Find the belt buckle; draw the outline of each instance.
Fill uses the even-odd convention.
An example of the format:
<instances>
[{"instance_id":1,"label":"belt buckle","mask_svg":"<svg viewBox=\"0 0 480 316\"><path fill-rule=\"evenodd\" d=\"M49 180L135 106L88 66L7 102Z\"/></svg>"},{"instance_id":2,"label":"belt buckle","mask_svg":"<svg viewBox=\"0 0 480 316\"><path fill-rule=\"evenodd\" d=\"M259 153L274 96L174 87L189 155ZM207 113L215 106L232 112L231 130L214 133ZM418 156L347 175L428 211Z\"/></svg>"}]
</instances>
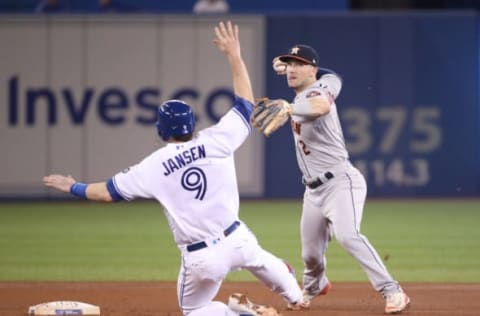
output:
<instances>
[{"instance_id":1,"label":"belt buckle","mask_svg":"<svg viewBox=\"0 0 480 316\"><path fill-rule=\"evenodd\" d=\"M308 183L308 187L311 189L314 189L322 185L323 183L318 177L317 179L309 184Z\"/></svg>"},{"instance_id":2,"label":"belt buckle","mask_svg":"<svg viewBox=\"0 0 480 316\"><path fill-rule=\"evenodd\" d=\"M313 181L309 183L303 182L311 189L316 189L327 181L333 178L335 176L329 171L328 171L323 174L325 181L323 181L318 177Z\"/></svg>"},{"instance_id":3,"label":"belt buckle","mask_svg":"<svg viewBox=\"0 0 480 316\"><path fill-rule=\"evenodd\" d=\"M208 243L204 241L203 241L188 245L187 246L186 248L188 252L192 252L208 247L210 243L210 245L215 245L220 242L222 238L218 237L213 239ZM227 229L225 229L223 233L224 237L228 236L232 233L240 226L240 221L236 221L230 225Z\"/></svg>"}]
</instances>

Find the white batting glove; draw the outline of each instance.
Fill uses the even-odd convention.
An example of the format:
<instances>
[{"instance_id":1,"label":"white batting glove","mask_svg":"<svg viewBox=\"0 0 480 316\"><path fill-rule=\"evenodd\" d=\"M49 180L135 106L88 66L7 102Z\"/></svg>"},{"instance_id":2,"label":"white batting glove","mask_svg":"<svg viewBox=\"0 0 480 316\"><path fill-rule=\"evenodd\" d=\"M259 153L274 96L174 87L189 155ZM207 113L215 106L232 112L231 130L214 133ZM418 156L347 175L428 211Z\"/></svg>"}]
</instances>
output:
<instances>
[{"instance_id":1,"label":"white batting glove","mask_svg":"<svg viewBox=\"0 0 480 316\"><path fill-rule=\"evenodd\" d=\"M275 72L279 75L286 75L287 64L284 62L280 61L279 57L275 57L272 61L272 66Z\"/></svg>"}]
</instances>

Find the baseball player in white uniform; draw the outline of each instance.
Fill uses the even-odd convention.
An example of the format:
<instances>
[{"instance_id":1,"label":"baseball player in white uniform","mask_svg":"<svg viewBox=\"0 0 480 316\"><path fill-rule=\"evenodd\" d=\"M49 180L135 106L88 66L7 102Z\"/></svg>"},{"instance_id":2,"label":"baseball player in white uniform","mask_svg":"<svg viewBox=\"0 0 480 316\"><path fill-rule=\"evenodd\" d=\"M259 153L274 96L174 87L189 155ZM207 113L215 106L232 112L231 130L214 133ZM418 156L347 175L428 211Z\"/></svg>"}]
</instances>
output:
<instances>
[{"instance_id":1,"label":"baseball player in white uniform","mask_svg":"<svg viewBox=\"0 0 480 316\"><path fill-rule=\"evenodd\" d=\"M155 151L137 164L115 175L107 181L89 184L77 182L70 176L50 175L43 178L45 185L84 199L109 202L142 198L155 199L162 205L170 227L181 254L181 263L177 286L178 301L183 315L261 315L252 302L240 301L239 297L229 305L213 300L217 294L224 278L232 270L247 269L271 289L280 295L290 304L301 303L302 291L295 278L283 261L260 247L255 236L239 218L239 198L234 161L234 151L245 141L251 130L249 119L252 109L253 95L249 75L241 55L238 26L221 22L215 29L215 44L226 56L232 72L235 100L233 108L226 113L218 123L193 135L195 121L193 113L189 105L179 100L169 100L159 106L156 127L159 135L167 145Z\"/></svg>"},{"instance_id":2,"label":"baseball player in white uniform","mask_svg":"<svg viewBox=\"0 0 480 316\"><path fill-rule=\"evenodd\" d=\"M302 256L304 263L303 289L304 295L304 307L308 308L312 299L316 296L326 294L332 286L326 275L326 261L325 254L329 242L333 234L341 246L356 259L366 273L373 287L385 297L386 301L385 313L389 314L402 312L409 305L410 299L389 273L378 254L365 236L360 233L360 227L367 190L366 182L362 174L350 163L335 102L341 90L342 82L338 75L323 68L318 68L318 54L312 47L305 45L295 45L289 52L274 59L273 64L274 70L281 75L286 75L288 86L295 91L296 96L291 106L291 127L293 133L298 164L303 176L305 187L301 225Z\"/></svg>"}]
</instances>

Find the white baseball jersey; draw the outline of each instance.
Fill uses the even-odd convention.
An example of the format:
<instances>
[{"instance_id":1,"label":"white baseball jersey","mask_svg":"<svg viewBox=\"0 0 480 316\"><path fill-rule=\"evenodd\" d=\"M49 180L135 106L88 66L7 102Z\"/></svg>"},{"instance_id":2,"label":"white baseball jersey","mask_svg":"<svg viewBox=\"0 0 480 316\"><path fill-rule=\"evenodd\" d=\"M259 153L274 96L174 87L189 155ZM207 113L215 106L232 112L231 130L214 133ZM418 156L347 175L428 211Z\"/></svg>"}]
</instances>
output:
<instances>
[{"instance_id":1,"label":"white baseball jersey","mask_svg":"<svg viewBox=\"0 0 480 316\"><path fill-rule=\"evenodd\" d=\"M182 143L170 143L154 152L136 165L117 174L113 178L115 189L124 199L129 200L139 197L144 198L155 199L162 204L176 243L180 246L204 240L212 236L221 235L226 228L238 219L239 200L233 152L241 145L248 135L251 128L246 115L235 106L215 125L201 131L190 141Z\"/></svg>"},{"instance_id":2,"label":"white baseball jersey","mask_svg":"<svg viewBox=\"0 0 480 316\"><path fill-rule=\"evenodd\" d=\"M239 219L239 198L234 161L234 151L243 143L251 129L249 119L252 109L252 103L237 97L233 108L215 125L199 132L191 141L180 143L170 143L153 153L138 164L112 177L107 183L107 187L115 200L122 199L128 200L139 197L156 199L162 204L175 240L182 254L182 261L177 282L177 292L179 304L183 315L201 316L208 315L239 315L221 302L213 302L226 275L232 270L247 269L271 289L291 303L301 300L302 293L297 281L285 263L261 247L253 233Z\"/></svg>"},{"instance_id":3,"label":"white baseball jersey","mask_svg":"<svg viewBox=\"0 0 480 316\"><path fill-rule=\"evenodd\" d=\"M316 118L311 118L303 116L293 115L291 123L294 136L297 159L300 170L306 179L313 178L328 171L331 167L339 163L348 159L348 153L346 148L342 130L339 119L336 105L333 100L338 96L341 89L341 81L339 77L333 74L323 75L323 76L309 87L297 95L294 100L293 105L308 101L309 98L318 97L322 97L332 102L331 109L329 113Z\"/></svg>"}]
</instances>

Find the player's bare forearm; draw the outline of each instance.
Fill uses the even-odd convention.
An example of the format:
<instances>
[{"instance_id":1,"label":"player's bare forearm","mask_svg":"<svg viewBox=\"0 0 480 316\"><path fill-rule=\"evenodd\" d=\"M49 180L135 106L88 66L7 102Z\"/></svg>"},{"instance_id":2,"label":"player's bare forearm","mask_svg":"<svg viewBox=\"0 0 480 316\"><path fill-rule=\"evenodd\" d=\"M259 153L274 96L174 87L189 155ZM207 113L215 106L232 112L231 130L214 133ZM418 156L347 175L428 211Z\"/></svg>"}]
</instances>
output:
<instances>
[{"instance_id":1,"label":"player's bare forearm","mask_svg":"<svg viewBox=\"0 0 480 316\"><path fill-rule=\"evenodd\" d=\"M75 185L80 186L84 186L84 198L96 201L100 201L111 202L112 198L107 188L106 182L93 183L89 184L81 184L76 181L73 177L56 174L51 174L53 175L45 176L43 179L44 184L48 187L50 187L62 192L71 193L78 196L72 192L72 187Z\"/></svg>"},{"instance_id":2,"label":"player's bare forearm","mask_svg":"<svg viewBox=\"0 0 480 316\"><path fill-rule=\"evenodd\" d=\"M253 103L254 102L253 93L250 80L246 66L243 60L243 59L230 61L231 68L232 72L233 84L235 94Z\"/></svg>"},{"instance_id":3,"label":"player's bare forearm","mask_svg":"<svg viewBox=\"0 0 480 316\"><path fill-rule=\"evenodd\" d=\"M239 29L237 25L233 26L229 20L227 24L220 22L215 28L216 37L214 41L218 49L226 55L231 68L234 91L235 94L253 103L253 95L251 83L247 68L241 55L241 52L239 36Z\"/></svg>"},{"instance_id":4,"label":"player's bare forearm","mask_svg":"<svg viewBox=\"0 0 480 316\"><path fill-rule=\"evenodd\" d=\"M87 197L90 201L91 200L107 202L112 202L113 200L107 188L106 182L100 182L98 183L92 183L87 186L87 191L86 189Z\"/></svg>"}]
</instances>

